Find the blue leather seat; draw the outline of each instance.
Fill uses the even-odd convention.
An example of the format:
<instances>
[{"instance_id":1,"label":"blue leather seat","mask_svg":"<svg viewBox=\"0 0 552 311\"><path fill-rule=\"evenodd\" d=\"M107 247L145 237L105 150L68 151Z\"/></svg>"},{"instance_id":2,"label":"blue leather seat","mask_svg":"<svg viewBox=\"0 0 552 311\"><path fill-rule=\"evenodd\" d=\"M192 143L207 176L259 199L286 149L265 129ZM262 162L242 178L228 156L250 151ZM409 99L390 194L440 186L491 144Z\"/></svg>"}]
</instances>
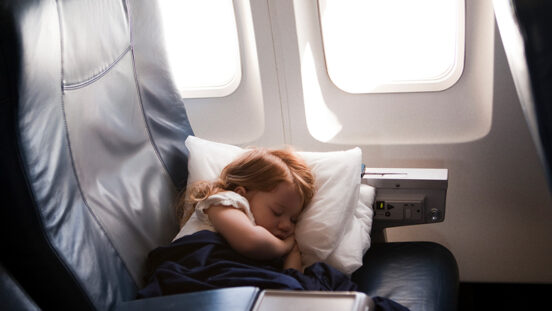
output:
<instances>
[{"instance_id":1,"label":"blue leather seat","mask_svg":"<svg viewBox=\"0 0 552 311\"><path fill-rule=\"evenodd\" d=\"M242 310L251 308L259 289L250 287L227 289L134 301L135 293L143 284L144 263L148 252L155 247L168 243L178 230L171 206L172 200L185 183L187 176L187 151L183 142L193 133L180 97L173 84L164 51L156 1L147 0L58 0L3 0L0 6L0 103L1 187L5 201L1 210L1 263L36 305L45 310L124 310L168 307L174 305L225 310L229 307ZM439 247L413 243L398 247L381 245L368 252L366 267L355 273L355 278L368 293L387 296L409 306L437 310L446 305L454 309L458 279L454 258ZM438 296L432 290L449 286ZM399 258L405 262L390 264ZM403 250L410 255L400 257ZM432 284L433 279L444 283Z\"/></svg>"},{"instance_id":2,"label":"blue leather seat","mask_svg":"<svg viewBox=\"0 0 552 311\"><path fill-rule=\"evenodd\" d=\"M498 0L493 2L495 9L496 20L499 27L508 61L522 109L546 176L549 189L552 193L552 90L550 86L552 82L552 37L549 32L552 25L552 2L544 0L531 1L515 0Z\"/></svg>"},{"instance_id":3,"label":"blue leather seat","mask_svg":"<svg viewBox=\"0 0 552 311\"><path fill-rule=\"evenodd\" d=\"M433 242L396 242L392 243L374 243L363 258L363 266L352 275L352 279L358 284L360 290L370 296L382 296L393 300L413 310L456 310L458 305L458 269L456 261L451 252L441 245Z\"/></svg>"}]
</instances>

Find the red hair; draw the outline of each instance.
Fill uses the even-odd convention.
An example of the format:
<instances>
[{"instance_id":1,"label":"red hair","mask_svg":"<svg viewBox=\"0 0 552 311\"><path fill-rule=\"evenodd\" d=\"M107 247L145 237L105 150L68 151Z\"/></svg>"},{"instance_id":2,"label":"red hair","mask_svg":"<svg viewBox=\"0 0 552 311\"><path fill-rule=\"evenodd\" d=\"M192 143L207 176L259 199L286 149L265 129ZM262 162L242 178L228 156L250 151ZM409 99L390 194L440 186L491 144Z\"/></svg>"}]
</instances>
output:
<instances>
[{"instance_id":1,"label":"red hair","mask_svg":"<svg viewBox=\"0 0 552 311\"><path fill-rule=\"evenodd\" d=\"M243 187L248 191L256 191L269 192L275 189L280 182L286 182L294 185L302 200L302 208L309 204L315 192L314 177L310 169L306 164L297 154L290 150L271 150L260 148L256 148L245 153L226 166L222 171L218 179L214 181L200 181L191 185L184 194L180 195L176 205L177 216L183 224L193 212L193 206L212 195L224 191L233 191L239 186Z\"/></svg>"}]
</instances>

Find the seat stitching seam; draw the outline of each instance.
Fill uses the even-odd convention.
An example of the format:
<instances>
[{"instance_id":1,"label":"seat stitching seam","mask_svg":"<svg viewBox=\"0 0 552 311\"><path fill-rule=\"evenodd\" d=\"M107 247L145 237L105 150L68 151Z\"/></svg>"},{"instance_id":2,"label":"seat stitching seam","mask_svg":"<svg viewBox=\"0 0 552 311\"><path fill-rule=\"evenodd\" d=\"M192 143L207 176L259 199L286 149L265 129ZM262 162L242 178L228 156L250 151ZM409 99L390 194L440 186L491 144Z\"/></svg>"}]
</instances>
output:
<instances>
[{"instance_id":1,"label":"seat stitching seam","mask_svg":"<svg viewBox=\"0 0 552 311\"><path fill-rule=\"evenodd\" d=\"M165 172L171 181L174 187L177 188L177 184L173 177L169 172L168 168L160 153L159 148L155 142L148 122L148 118L145 112L143 102L142 91L140 87L136 70L136 66L134 48L133 32L132 21L133 23L131 11L128 0L124 0L127 4L128 16L129 23L130 43L130 51L131 55L132 67L134 77L134 81L137 89L139 101L140 108L144 119L145 129L147 133L150 143L155 153Z\"/></svg>"},{"instance_id":2,"label":"seat stitching seam","mask_svg":"<svg viewBox=\"0 0 552 311\"><path fill-rule=\"evenodd\" d=\"M106 69L88 79L84 81L72 83L63 83L61 87L65 90L74 90L82 88L87 86L93 83L98 80L104 76L109 72L110 72L113 67L120 62L123 57L131 50L130 44Z\"/></svg>"}]
</instances>

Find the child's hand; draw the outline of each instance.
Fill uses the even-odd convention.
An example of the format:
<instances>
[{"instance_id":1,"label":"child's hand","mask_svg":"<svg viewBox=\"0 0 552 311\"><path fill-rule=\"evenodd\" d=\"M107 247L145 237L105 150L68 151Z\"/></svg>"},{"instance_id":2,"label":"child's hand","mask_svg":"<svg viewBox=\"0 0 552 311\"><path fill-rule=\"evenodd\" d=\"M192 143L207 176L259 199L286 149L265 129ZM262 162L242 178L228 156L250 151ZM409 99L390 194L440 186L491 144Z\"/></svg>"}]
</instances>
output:
<instances>
[{"instance_id":1,"label":"child's hand","mask_svg":"<svg viewBox=\"0 0 552 311\"><path fill-rule=\"evenodd\" d=\"M302 272L302 265L301 254L297 244L295 240L292 242L294 242L293 246L291 250L286 257L284 262L283 269L288 269L292 268Z\"/></svg>"},{"instance_id":2,"label":"child's hand","mask_svg":"<svg viewBox=\"0 0 552 311\"><path fill-rule=\"evenodd\" d=\"M215 228L226 240L234 250L243 255L250 258L260 260L268 260L284 256L291 251L295 242L293 235L283 240L280 239L263 227L252 224L244 212L235 208L219 205L221 206L211 206L206 212L211 222Z\"/></svg>"},{"instance_id":3,"label":"child's hand","mask_svg":"<svg viewBox=\"0 0 552 311\"><path fill-rule=\"evenodd\" d=\"M296 242L293 234L286 238L287 239L281 240L284 242L285 248L286 250L284 254L288 254L293 248L296 244Z\"/></svg>"}]
</instances>

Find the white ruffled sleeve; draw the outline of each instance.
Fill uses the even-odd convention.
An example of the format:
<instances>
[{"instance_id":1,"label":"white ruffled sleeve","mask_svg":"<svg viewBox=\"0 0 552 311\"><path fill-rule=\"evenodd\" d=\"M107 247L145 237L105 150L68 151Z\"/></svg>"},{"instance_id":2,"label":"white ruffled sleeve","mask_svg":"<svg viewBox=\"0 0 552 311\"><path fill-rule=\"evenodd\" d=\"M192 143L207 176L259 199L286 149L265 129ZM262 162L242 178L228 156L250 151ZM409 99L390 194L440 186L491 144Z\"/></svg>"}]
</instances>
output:
<instances>
[{"instance_id":1,"label":"white ruffled sleeve","mask_svg":"<svg viewBox=\"0 0 552 311\"><path fill-rule=\"evenodd\" d=\"M243 211L248 217L252 224L255 225L255 220L253 215L251 212L249 204L246 198L235 192L231 191L225 191L212 195L206 199L197 203L195 210L196 215L200 221L211 224L206 213L205 210L212 206L221 205L232 207L236 208Z\"/></svg>"}]
</instances>

